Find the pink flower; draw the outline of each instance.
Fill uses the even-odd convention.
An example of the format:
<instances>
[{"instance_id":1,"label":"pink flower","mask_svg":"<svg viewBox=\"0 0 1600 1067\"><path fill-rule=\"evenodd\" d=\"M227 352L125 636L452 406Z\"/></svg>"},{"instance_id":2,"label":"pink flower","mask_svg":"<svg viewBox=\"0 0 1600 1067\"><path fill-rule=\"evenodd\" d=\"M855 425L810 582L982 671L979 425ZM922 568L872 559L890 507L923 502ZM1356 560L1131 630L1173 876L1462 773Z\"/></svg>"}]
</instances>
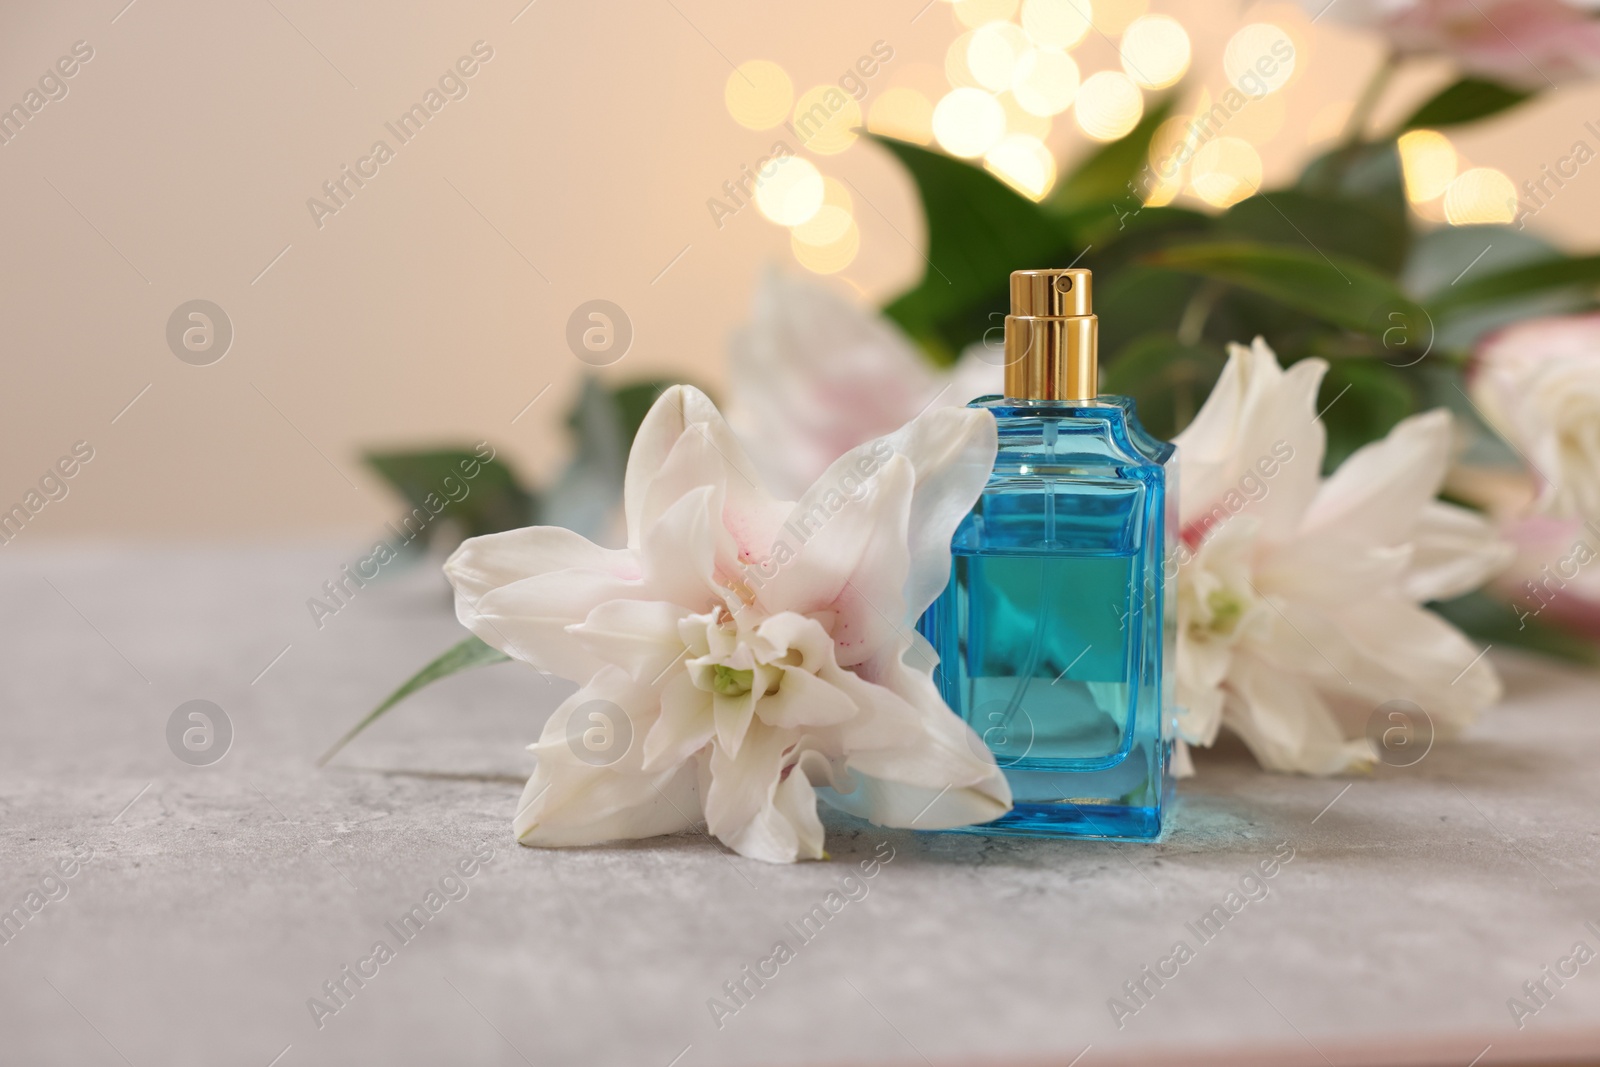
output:
<instances>
[{"instance_id":1,"label":"pink flower","mask_svg":"<svg viewBox=\"0 0 1600 1067\"><path fill-rule=\"evenodd\" d=\"M1481 343L1471 372L1471 396L1491 426L1519 452L1540 484L1538 504L1544 513L1558 517L1600 519L1600 313L1530 319L1499 330Z\"/></svg>"},{"instance_id":2,"label":"pink flower","mask_svg":"<svg viewBox=\"0 0 1600 1067\"><path fill-rule=\"evenodd\" d=\"M1484 508L1495 521L1503 539L1511 545L1514 553L1505 571L1494 582L1494 592L1515 611L1523 627L1536 623L1556 626L1592 640L1600 640L1600 521L1544 515L1534 507L1540 486L1531 473L1504 467L1462 466L1452 472L1448 486L1454 495Z\"/></svg>"},{"instance_id":3,"label":"pink flower","mask_svg":"<svg viewBox=\"0 0 1600 1067\"><path fill-rule=\"evenodd\" d=\"M1404 54L1444 54L1453 57L1463 69L1503 82L1533 88L1591 78L1600 73L1600 23L1588 15L1581 4L1559 0L1331 0L1302 0L1302 6L1313 15L1326 11L1328 19L1375 30Z\"/></svg>"},{"instance_id":4,"label":"pink flower","mask_svg":"<svg viewBox=\"0 0 1600 1067\"><path fill-rule=\"evenodd\" d=\"M1600 523L1535 515L1509 523L1503 530L1518 552L1507 574L1497 583L1524 625L1535 619L1595 639L1600 639Z\"/></svg>"},{"instance_id":5,"label":"pink flower","mask_svg":"<svg viewBox=\"0 0 1600 1067\"><path fill-rule=\"evenodd\" d=\"M977 396L1002 392L1002 366L979 345L969 350L953 370L936 369L894 322L872 310L862 308L814 281L771 272L764 277L756 294L751 322L733 337L729 362L728 419L750 450L751 456L776 491L797 496L845 451L898 428L925 410L963 405Z\"/></svg>"}]
</instances>

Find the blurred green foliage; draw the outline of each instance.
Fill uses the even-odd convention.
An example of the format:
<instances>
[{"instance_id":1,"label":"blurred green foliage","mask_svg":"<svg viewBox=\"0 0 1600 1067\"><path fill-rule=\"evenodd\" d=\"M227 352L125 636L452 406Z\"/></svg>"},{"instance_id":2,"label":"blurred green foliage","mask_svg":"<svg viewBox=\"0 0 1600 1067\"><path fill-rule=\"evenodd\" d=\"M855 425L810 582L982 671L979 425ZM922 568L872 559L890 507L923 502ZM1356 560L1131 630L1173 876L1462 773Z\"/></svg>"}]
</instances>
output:
<instances>
[{"instance_id":1,"label":"blurred green foliage","mask_svg":"<svg viewBox=\"0 0 1600 1067\"><path fill-rule=\"evenodd\" d=\"M1467 77L1436 94L1390 135L1371 140L1348 139L1309 163L1295 182L1256 193L1214 216L1174 207L1143 207L1141 193L1156 186L1150 143L1171 109L1171 98L1160 99L1130 135L1098 150L1062 178L1044 201L1035 203L979 167L907 143L877 138L907 169L920 192L928 235L927 266L919 282L884 308L938 363L949 364L1006 314L1008 272L1025 267L1078 265L1094 270L1104 380L1110 389L1136 397L1148 428L1170 438L1193 416L1225 362L1225 344L1263 336L1286 365L1313 355L1331 362L1319 404L1327 406L1329 468L1415 411L1437 405L1461 375L1473 344L1488 329L1528 314L1593 306L1600 256L1571 257L1508 225L1426 232L1407 209L1395 138L1409 128L1467 123L1501 113L1531 94ZM1192 149L1224 130L1205 125L1190 133Z\"/></svg>"}]
</instances>

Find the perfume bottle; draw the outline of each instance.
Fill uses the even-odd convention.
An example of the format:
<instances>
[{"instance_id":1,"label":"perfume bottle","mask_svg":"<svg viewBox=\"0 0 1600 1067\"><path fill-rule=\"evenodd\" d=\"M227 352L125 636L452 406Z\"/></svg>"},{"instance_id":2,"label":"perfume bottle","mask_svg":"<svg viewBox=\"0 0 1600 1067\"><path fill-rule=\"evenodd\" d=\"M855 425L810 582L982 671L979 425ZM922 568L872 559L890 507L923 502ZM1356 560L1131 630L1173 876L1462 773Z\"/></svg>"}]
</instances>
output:
<instances>
[{"instance_id":1,"label":"perfume bottle","mask_svg":"<svg viewBox=\"0 0 1600 1067\"><path fill-rule=\"evenodd\" d=\"M1175 533L1175 502L1167 471L1175 448L1154 438L1139 424L1131 398L1097 394L1097 333L1088 269L1015 271L1010 278L1011 313L1005 320L1005 397L982 397L969 405L991 411L998 423L999 453L987 487L954 536L951 581L918 624L941 660L935 676L946 702L983 740L1010 781L1015 808L996 822L962 829L968 832L1146 840L1158 837L1171 791L1172 683L1176 613L1164 560Z\"/></svg>"}]
</instances>

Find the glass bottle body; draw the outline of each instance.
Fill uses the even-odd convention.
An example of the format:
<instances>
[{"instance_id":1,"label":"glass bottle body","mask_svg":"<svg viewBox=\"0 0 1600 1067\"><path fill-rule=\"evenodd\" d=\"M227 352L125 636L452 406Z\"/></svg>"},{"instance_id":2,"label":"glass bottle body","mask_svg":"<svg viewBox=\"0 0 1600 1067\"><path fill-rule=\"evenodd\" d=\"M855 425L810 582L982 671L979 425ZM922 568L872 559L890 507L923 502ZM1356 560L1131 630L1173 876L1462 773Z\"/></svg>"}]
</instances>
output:
<instances>
[{"instance_id":1,"label":"glass bottle body","mask_svg":"<svg viewBox=\"0 0 1600 1067\"><path fill-rule=\"evenodd\" d=\"M1167 475L1173 448L1144 432L1127 397L1102 397L1092 402L1032 401L986 398L972 402L996 415L1000 450L989 483L953 538L951 581L918 624L941 659L935 678L946 701L986 744L1010 781L1015 808L999 820L967 831L1047 836L1150 839L1158 836L1171 789L1173 605L1164 569L1176 511Z\"/></svg>"}]
</instances>

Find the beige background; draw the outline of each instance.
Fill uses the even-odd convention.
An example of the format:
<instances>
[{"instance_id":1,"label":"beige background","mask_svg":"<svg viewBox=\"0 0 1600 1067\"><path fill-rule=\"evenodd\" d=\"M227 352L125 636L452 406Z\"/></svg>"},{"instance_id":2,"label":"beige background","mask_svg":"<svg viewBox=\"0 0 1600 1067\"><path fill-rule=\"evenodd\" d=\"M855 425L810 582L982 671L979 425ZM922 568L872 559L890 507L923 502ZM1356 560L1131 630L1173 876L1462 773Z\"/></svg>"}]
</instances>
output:
<instances>
[{"instance_id":1,"label":"beige background","mask_svg":"<svg viewBox=\"0 0 1600 1067\"><path fill-rule=\"evenodd\" d=\"M786 66L800 89L831 80L881 38L897 52L871 90L905 84L936 94L945 47L960 32L947 5L911 0L786 4L685 0L537 0L322 3L307 0L121 0L8 3L0 11L0 103L11 104L81 38L96 54L15 141L0 147L0 322L4 322L5 388L0 394L0 508L11 506L78 439L91 441L97 456L12 544L41 546L66 538L256 538L373 531L396 505L356 461L361 446L491 440L533 481L553 477L568 450L559 422L584 370L562 339L568 314L585 299L610 298L631 314L637 338L612 376L681 375L718 386L727 334L743 318L758 271L769 262L795 269L786 232L746 209L717 229L704 203L773 141L730 120L721 99L731 63L766 57ZM1242 21L1270 16L1301 37L1300 71L1286 92L1283 130L1261 147L1270 181L1289 176L1380 55L1377 42L1279 4L1156 3L1182 19L1195 41L1194 87L1217 84L1221 46ZM881 300L919 273L921 228L907 181L880 151L863 144L823 164L859 187L862 252L837 283ZM462 100L452 102L320 231L305 204L480 38L495 50ZM1455 139L1475 163L1499 166L1519 182L1567 151L1585 119L1600 118L1600 90L1579 86ZM166 348L165 323L176 305L198 296L221 304L236 328L232 351L212 367L186 366ZM1600 244L1593 192L1600 173L1586 170L1538 219L1536 229L1574 248ZM1392 116L1450 76L1441 64L1407 73L1387 109ZM1109 42L1092 38L1077 53L1086 73L1116 63ZM1086 150L1068 118L1053 137L1064 159ZM513 425L512 418L547 385L549 391Z\"/></svg>"}]
</instances>

